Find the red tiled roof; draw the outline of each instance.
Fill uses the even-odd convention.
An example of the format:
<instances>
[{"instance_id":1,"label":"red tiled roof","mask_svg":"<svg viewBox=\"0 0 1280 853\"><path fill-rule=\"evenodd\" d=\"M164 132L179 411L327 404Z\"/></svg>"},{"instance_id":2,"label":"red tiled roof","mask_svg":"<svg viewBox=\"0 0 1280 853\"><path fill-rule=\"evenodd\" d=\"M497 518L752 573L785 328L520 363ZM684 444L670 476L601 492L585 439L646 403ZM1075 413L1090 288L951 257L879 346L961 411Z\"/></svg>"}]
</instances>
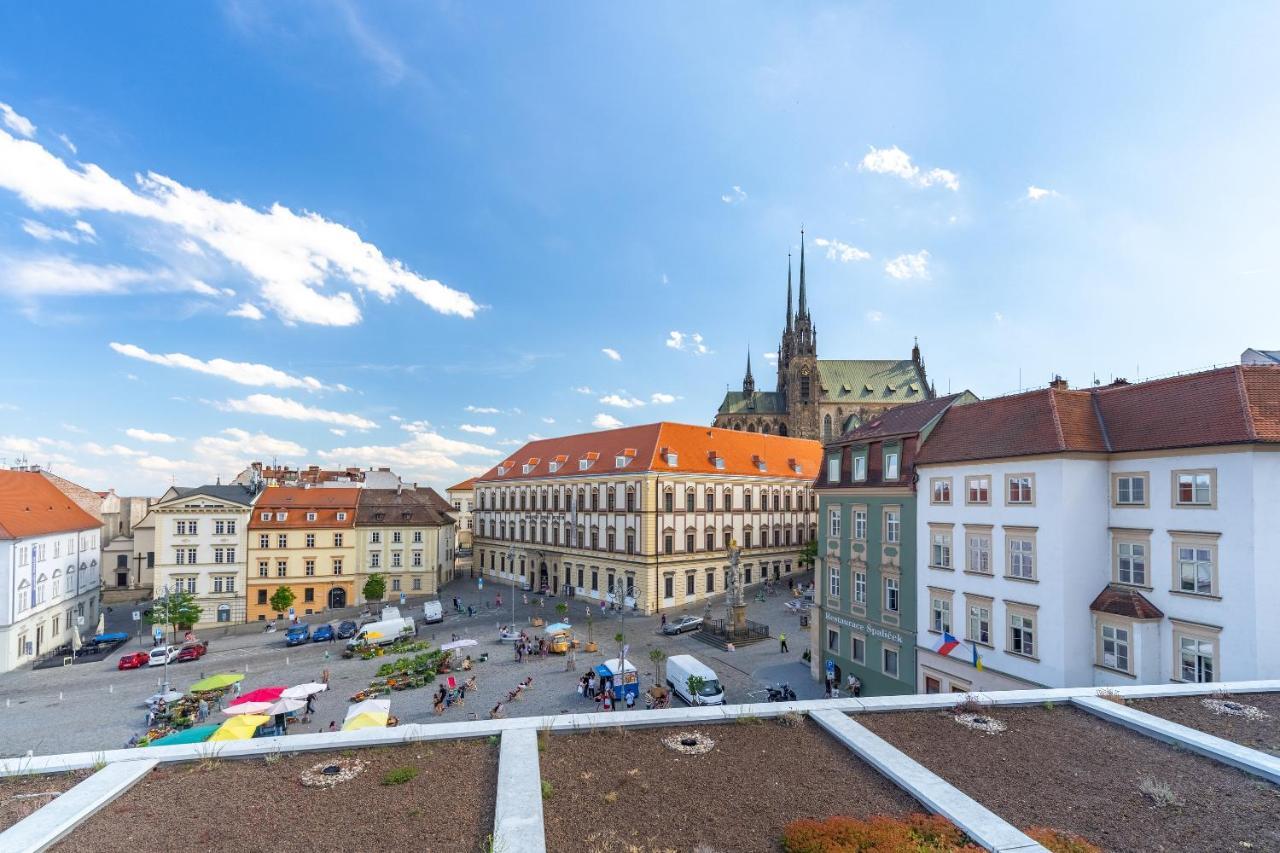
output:
<instances>
[{"instance_id":1,"label":"red tiled roof","mask_svg":"<svg viewBox=\"0 0 1280 853\"><path fill-rule=\"evenodd\" d=\"M271 486L265 489L256 503L250 518L249 529L287 529L317 527L353 527L361 489L341 487L333 488L321 487L311 488ZM317 519L308 523L306 519L306 512L316 512ZM276 521L275 514L282 511L288 513L284 521ZM347 513L345 521L337 521L337 514L340 510ZM261 515L265 512L270 512L270 519L264 521Z\"/></svg>"},{"instance_id":2,"label":"red tiled roof","mask_svg":"<svg viewBox=\"0 0 1280 853\"><path fill-rule=\"evenodd\" d=\"M445 491L465 491L472 490L477 481L478 477L472 477L450 487Z\"/></svg>"},{"instance_id":3,"label":"red tiled roof","mask_svg":"<svg viewBox=\"0 0 1280 853\"><path fill-rule=\"evenodd\" d=\"M1280 442L1280 366L1231 366L1230 367L1133 384L1118 384L1090 390L1045 389L954 407L949 409L917 458L918 465L1076 451L1097 452L1133 452L1257 442Z\"/></svg>"},{"instance_id":4,"label":"red tiled roof","mask_svg":"<svg viewBox=\"0 0 1280 853\"><path fill-rule=\"evenodd\" d=\"M1091 611L1142 620L1163 618L1164 614L1159 608L1143 596L1138 590L1118 584L1108 584L1089 606Z\"/></svg>"},{"instance_id":5,"label":"red tiled roof","mask_svg":"<svg viewBox=\"0 0 1280 853\"><path fill-rule=\"evenodd\" d=\"M79 531L98 528L102 523L86 512L40 473L20 471L0 471L0 539L14 539L52 533Z\"/></svg>"},{"instance_id":6,"label":"red tiled roof","mask_svg":"<svg viewBox=\"0 0 1280 853\"><path fill-rule=\"evenodd\" d=\"M936 417L967 392L962 392L928 400L898 406L878 414L867 422L843 434L831 442L838 444L867 441L881 438L919 433L923 429Z\"/></svg>"},{"instance_id":7,"label":"red tiled roof","mask_svg":"<svg viewBox=\"0 0 1280 853\"><path fill-rule=\"evenodd\" d=\"M821 443L809 440L667 422L537 440L529 443L477 479L486 484L535 479L648 471L782 477L810 481L816 476L822 452ZM634 452L634 459L624 468L615 468L615 457L628 457L628 451ZM539 459L527 475L519 460ZM561 457L568 457L553 474L548 466ZM676 466L667 465L665 453L676 453ZM579 470L578 462L584 458L593 463L586 471ZM764 458L767 471L761 472L754 457ZM724 459L724 468L718 468L714 462L717 456ZM792 458L800 465L798 473L790 466ZM506 468L506 473L499 476L498 467Z\"/></svg>"}]
</instances>

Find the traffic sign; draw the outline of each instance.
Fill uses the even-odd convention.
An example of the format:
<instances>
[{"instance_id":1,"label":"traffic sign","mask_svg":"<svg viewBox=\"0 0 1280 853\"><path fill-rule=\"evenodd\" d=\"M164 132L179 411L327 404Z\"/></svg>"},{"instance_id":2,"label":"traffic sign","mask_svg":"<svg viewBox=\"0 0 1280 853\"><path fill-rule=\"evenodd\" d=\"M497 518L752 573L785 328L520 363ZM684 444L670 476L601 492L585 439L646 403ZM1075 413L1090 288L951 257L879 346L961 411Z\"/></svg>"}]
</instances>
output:
<instances>
[{"instance_id":1,"label":"traffic sign","mask_svg":"<svg viewBox=\"0 0 1280 853\"><path fill-rule=\"evenodd\" d=\"M834 674L835 666L833 659L826 659L826 671L830 674Z\"/></svg>"},{"instance_id":2,"label":"traffic sign","mask_svg":"<svg viewBox=\"0 0 1280 853\"><path fill-rule=\"evenodd\" d=\"M482 576L476 579L478 584L478 589L483 590L484 586L484 580Z\"/></svg>"},{"instance_id":3,"label":"traffic sign","mask_svg":"<svg viewBox=\"0 0 1280 853\"><path fill-rule=\"evenodd\" d=\"M142 621L141 620L142 615L140 611L136 610L132 612L132 620L136 622Z\"/></svg>"}]
</instances>

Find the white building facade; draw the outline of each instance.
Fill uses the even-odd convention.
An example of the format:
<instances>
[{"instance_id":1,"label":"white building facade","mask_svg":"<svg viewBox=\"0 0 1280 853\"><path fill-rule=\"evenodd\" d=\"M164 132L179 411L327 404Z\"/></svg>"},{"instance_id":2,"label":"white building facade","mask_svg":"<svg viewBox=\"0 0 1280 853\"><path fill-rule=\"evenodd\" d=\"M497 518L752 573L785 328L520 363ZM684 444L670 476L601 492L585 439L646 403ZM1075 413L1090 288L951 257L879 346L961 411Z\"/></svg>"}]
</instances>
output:
<instances>
[{"instance_id":1,"label":"white building facade","mask_svg":"<svg viewBox=\"0 0 1280 853\"><path fill-rule=\"evenodd\" d=\"M202 611L197 626L246 622L246 572L248 524L253 505L260 493L239 484L170 489L151 510L155 533L155 596L162 596L165 589L193 594Z\"/></svg>"},{"instance_id":2,"label":"white building facade","mask_svg":"<svg viewBox=\"0 0 1280 853\"><path fill-rule=\"evenodd\" d=\"M921 561L917 687L923 692L1254 679L1280 677L1280 624L1272 617L1280 602L1280 415L1280 368L1238 368L1082 392L1058 387L950 410L917 461L921 497L916 535ZM968 644L945 658L929 649L945 631ZM1209 399L1217 412L1186 418ZM973 647L983 666L974 666Z\"/></svg>"},{"instance_id":3,"label":"white building facade","mask_svg":"<svg viewBox=\"0 0 1280 853\"><path fill-rule=\"evenodd\" d=\"M66 647L69 655L73 634L92 635L99 615L101 523L80 508L37 473L0 471L0 484L5 496L0 499L0 672L6 672Z\"/></svg>"}]
</instances>

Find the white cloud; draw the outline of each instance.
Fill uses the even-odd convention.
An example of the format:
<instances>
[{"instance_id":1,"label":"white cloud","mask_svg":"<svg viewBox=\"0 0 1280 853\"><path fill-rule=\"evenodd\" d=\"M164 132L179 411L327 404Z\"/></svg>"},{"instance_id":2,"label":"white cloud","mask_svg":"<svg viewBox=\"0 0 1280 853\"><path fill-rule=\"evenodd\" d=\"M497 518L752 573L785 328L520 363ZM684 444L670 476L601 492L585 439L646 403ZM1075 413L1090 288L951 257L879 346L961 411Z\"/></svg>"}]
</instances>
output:
<instances>
[{"instance_id":1,"label":"white cloud","mask_svg":"<svg viewBox=\"0 0 1280 853\"><path fill-rule=\"evenodd\" d=\"M1058 197L1059 193L1054 190L1031 185L1027 188L1025 200L1034 202L1053 197Z\"/></svg>"},{"instance_id":2,"label":"white cloud","mask_svg":"<svg viewBox=\"0 0 1280 853\"><path fill-rule=\"evenodd\" d=\"M524 444L523 440L513 439L504 439L497 442L498 446L507 446L505 447L518 446Z\"/></svg>"},{"instance_id":3,"label":"white cloud","mask_svg":"<svg viewBox=\"0 0 1280 853\"><path fill-rule=\"evenodd\" d=\"M206 477L212 474L226 477L233 476L253 461L275 458L284 461L305 459L308 452L306 448L291 440L278 438L262 433L254 433L238 428L228 428L213 436L204 436L192 443L192 455L195 462L204 471ZM161 469L166 461L157 459L143 466Z\"/></svg>"},{"instance_id":4,"label":"white cloud","mask_svg":"<svg viewBox=\"0 0 1280 853\"><path fill-rule=\"evenodd\" d=\"M870 259L870 253L839 240L822 238L814 238L815 245L826 249L826 257L830 260L838 260L845 263L852 261L860 261Z\"/></svg>"},{"instance_id":5,"label":"white cloud","mask_svg":"<svg viewBox=\"0 0 1280 853\"><path fill-rule=\"evenodd\" d=\"M78 220L73 227L75 230L57 229L35 220L24 219L22 223L22 230L34 238L43 242L49 242L55 240L72 244L77 244L83 242L93 242L96 235L90 224Z\"/></svg>"},{"instance_id":6,"label":"white cloud","mask_svg":"<svg viewBox=\"0 0 1280 853\"><path fill-rule=\"evenodd\" d=\"M627 409L640 407L644 405L644 401L636 398L617 394L610 394L600 398L600 403L617 407Z\"/></svg>"},{"instance_id":7,"label":"white cloud","mask_svg":"<svg viewBox=\"0 0 1280 853\"><path fill-rule=\"evenodd\" d=\"M998 312L994 312L993 318L996 324L1003 324L1005 319L1004 315L1000 312L996 311Z\"/></svg>"},{"instance_id":8,"label":"white cloud","mask_svg":"<svg viewBox=\"0 0 1280 853\"><path fill-rule=\"evenodd\" d=\"M654 404L670 404L676 401L676 396L666 393L660 392L656 392L651 395L651 402Z\"/></svg>"},{"instance_id":9,"label":"white cloud","mask_svg":"<svg viewBox=\"0 0 1280 853\"><path fill-rule=\"evenodd\" d=\"M700 333L686 333L674 330L669 332L669 336L664 343L668 348L691 352L697 355L703 355L711 352L705 344L704 339Z\"/></svg>"},{"instance_id":10,"label":"white cloud","mask_svg":"<svg viewBox=\"0 0 1280 853\"><path fill-rule=\"evenodd\" d=\"M556 422L555 418L551 417L544 417L540 419L547 424L555 424Z\"/></svg>"},{"instance_id":11,"label":"white cloud","mask_svg":"<svg viewBox=\"0 0 1280 853\"><path fill-rule=\"evenodd\" d=\"M873 323L879 323L883 321L884 317L883 313L878 310L868 310L865 315L868 322Z\"/></svg>"},{"instance_id":12,"label":"white cloud","mask_svg":"<svg viewBox=\"0 0 1280 853\"><path fill-rule=\"evenodd\" d=\"M665 286L670 283L670 279L666 273L662 273L660 277L661 284Z\"/></svg>"},{"instance_id":13,"label":"white cloud","mask_svg":"<svg viewBox=\"0 0 1280 853\"><path fill-rule=\"evenodd\" d=\"M577 393L585 395L590 395L594 393L592 389L588 386L576 386L571 389Z\"/></svg>"},{"instance_id":14,"label":"white cloud","mask_svg":"<svg viewBox=\"0 0 1280 853\"><path fill-rule=\"evenodd\" d=\"M913 254L903 254L885 263L884 268L886 273L897 280L905 280L915 278L926 279L930 277L928 266L929 254L926 249Z\"/></svg>"},{"instance_id":15,"label":"white cloud","mask_svg":"<svg viewBox=\"0 0 1280 853\"><path fill-rule=\"evenodd\" d=\"M370 429L378 427L376 423L357 415L307 406L297 401L265 394L254 394L244 399L231 399L219 405L223 410L243 413L263 415L293 420L325 423L359 429Z\"/></svg>"},{"instance_id":16,"label":"white cloud","mask_svg":"<svg viewBox=\"0 0 1280 853\"><path fill-rule=\"evenodd\" d=\"M729 193L722 194L720 198L723 203L732 205L744 202L748 197L747 193L739 186L734 185Z\"/></svg>"},{"instance_id":17,"label":"white cloud","mask_svg":"<svg viewBox=\"0 0 1280 853\"><path fill-rule=\"evenodd\" d=\"M58 296L118 294L133 291L144 285L152 289L174 289L172 275L167 271L152 271L119 265L99 265L79 263L69 259L54 257L23 259L0 258L0 265L9 293L20 296Z\"/></svg>"},{"instance_id":18,"label":"white cloud","mask_svg":"<svg viewBox=\"0 0 1280 853\"><path fill-rule=\"evenodd\" d=\"M236 362L220 358L204 360L182 353L159 354L149 352L135 345L110 342L109 347L122 355L166 367L185 369L230 380L239 384L258 387L272 387L286 389L304 389L310 391L333 390L350 390L342 385L329 386L310 376L299 377L260 363Z\"/></svg>"},{"instance_id":19,"label":"white cloud","mask_svg":"<svg viewBox=\"0 0 1280 853\"><path fill-rule=\"evenodd\" d=\"M345 437L347 433L347 430L338 428L330 428L329 431L333 435L341 437Z\"/></svg>"},{"instance_id":20,"label":"white cloud","mask_svg":"<svg viewBox=\"0 0 1280 853\"><path fill-rule=\"evenodd\" d=\"M264 314L257 306L249 302L243 302L238 307L227 312L227 316L243 318L256 321L264 319Z\"/></svg>"},{"instance_id":21,"label":"white cloud","mask_svg":"<svg viewBox=\"0 0 1280 853\"><path fill-rule=\"evenodd\" d=\"M143 441L165 443L172 443L178 441L178 439L166 433L149 431L144 429L136 428L129 428L125 430L125 434L136 440Z\"/></svg>"},{"instance_id":22,"label":"white cloud","mask_svg":"<svg viewBox=\"0 0 1280 853\"><path fill-rule=\"evenodd\" d=\"M24 137L31 138L35 135L36 127L31 121L14 111L8 104L0 102L0 118L5 126Z\"/></svg>"},{"instance_id":23,"label":"white cloud","mask_svg":"<svg viewBox=\"0 0 1280 853\"><path fill-rule=\"evenodd\" d=\"M605 347L600 350L608 359L615 361L621 361L622 357L618 351L612 348Z\"/></svg>"},{"instance_id":24,"label":"white cloud","mask_svg":"<svg viewBox=\"0 0 1280 853\"><path fill-rule=\"evenodd\" d=\"M615 417L606 413L597 413L592 422L592 426L598 429L613 429L623 426L623 423Z\"/></svg>"},{"instance_id":25,"label":"white cloud","mask_svg":"<svg viewBox=\"0 0 1280 853\"><path fill-rule=\"evenodd\" d=\"M16 193L32 209L71 212L91 210L137 217L162 227L173 228L202 248L211 249L257 282L262 300L287 322L350 326L361 321L361 312L351 291L334 289L340 283L388 302L403 291L441 314L473 317L479 307L469 295L417 274L396 259L390 259L348 227L307 211L297 212L278 203L263 211L237 201L225 201L154 172L138 175L136 191L92 163L73 168L36 142L19 139L0 129L0 186ZM4 114L6 124L15 129L9 112Z\"/></svg>"},{"instance_id":26,"label":"white cloud","mask_svg":"<svg viewBox=\"0 0 1280 853\"><path fill-rule=\"evenodd\" d=\"M400 429L413 433L430 431L431 426L430 422L425 420L414 420L416 421L402 422L400 425ZM392 416L395 421L400 421L400 418Z\"/></svg>"},{"instance_id":27,"label":"white cloud","mask_svg":"<svg viewBox=\"0 0 1280 853\"><path fill-rule=\"evenodd\" d=\"M348 446L318 451L317 456L325 462L337 465L390 466L403 477L411 481L437 481L443 486L446 478L462 479L460 475L472 476L484 472L490 465L467 462L465 457L483 457L487 459L501 455L500 451L473 443L447 438L433 432L419 432L411 435L406 442L395 445Z\"/></svg>"},{"instance_id":28,"label":"white cloud","mask_svg":"<svg viewBox=\"0 0 1280 853\"><path fill-rule=\"evenodd\" d=\"M68 149L74 155L78 154L78 149L71 139L64 133L58 133L57 137Z\"/></svg>"},{"instance_id":29,"label":"white cloud","mask_svg":"<svg viewBox=\"0 0 1280 853\"><path fill-rule=\"evenodd\" d=\"M776 365L778 358L778 354L776 351L762 352L762 358L767 362L773 365Z\"/></svg>"},{"instance_id":30,"label":"white cloud","mask_svg":"<svg viewBox=\"0 0 1280 853\"><path fill-rule=\"evenodd\" d=\"M488 436L492 436L496 434L496 427L488 425L481 425L463 424L458 428L464 432Z\"/></svg>"},{"instance_id":31,"label":"white cloud","mask_svg":"<svg viewBox=\"0 0 1280 853\"><path fill-rule=\"evenodd\" d=\"M494 407L479 407L472 405L467 405L464 410L470 413L485 414L498 414L500 410Z\"/></svg>"},{"instance_id":32,"label":"white cloud","mask_svg":"<svg viewBox=\"0 0 1280 853\"><path fill-rule=\"evenodd\" d=\"M911 161L910 156L896 146L879 150L872 146L858 165L858 170L881 174L889 174L894 175L918 187L941 185L955 192L959 189L958 175L948 170L936 168L924 172Z\"/></svg>"}]
</instances>

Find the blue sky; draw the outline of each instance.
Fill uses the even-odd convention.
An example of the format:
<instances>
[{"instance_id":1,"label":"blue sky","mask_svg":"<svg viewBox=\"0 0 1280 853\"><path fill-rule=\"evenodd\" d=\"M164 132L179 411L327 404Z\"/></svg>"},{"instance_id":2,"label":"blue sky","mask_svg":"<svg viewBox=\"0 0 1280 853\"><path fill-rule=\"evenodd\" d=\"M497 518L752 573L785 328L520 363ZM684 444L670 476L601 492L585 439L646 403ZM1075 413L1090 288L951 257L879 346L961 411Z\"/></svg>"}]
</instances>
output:
<instances>
[{"instance_id":1,"label":"blue sky","mask_svg":"<svg viewBox=\"0 0 1280 853\"><path fill-rule=\"evenodd\" d=\"M1076 384L1162 374L1233 361L1246 346L1280 348L1280 181L1274 143L1280 136L1280 9L1264 3L1019 5L787 4L511 5L287 2L118 7L8 3L0 13L0 348L0 456L42 463L92 486L136 494L234 472L252 457L324 464L383 464L440 487L488 467L525 438L663 418L708 424L727 384L738 385L748 344L763 388L783 319L786 259L806 227L811 301L822 357L906 357L917 334L935 385L993 396L1063 375Z\"/></svg>"}]
</instances>

